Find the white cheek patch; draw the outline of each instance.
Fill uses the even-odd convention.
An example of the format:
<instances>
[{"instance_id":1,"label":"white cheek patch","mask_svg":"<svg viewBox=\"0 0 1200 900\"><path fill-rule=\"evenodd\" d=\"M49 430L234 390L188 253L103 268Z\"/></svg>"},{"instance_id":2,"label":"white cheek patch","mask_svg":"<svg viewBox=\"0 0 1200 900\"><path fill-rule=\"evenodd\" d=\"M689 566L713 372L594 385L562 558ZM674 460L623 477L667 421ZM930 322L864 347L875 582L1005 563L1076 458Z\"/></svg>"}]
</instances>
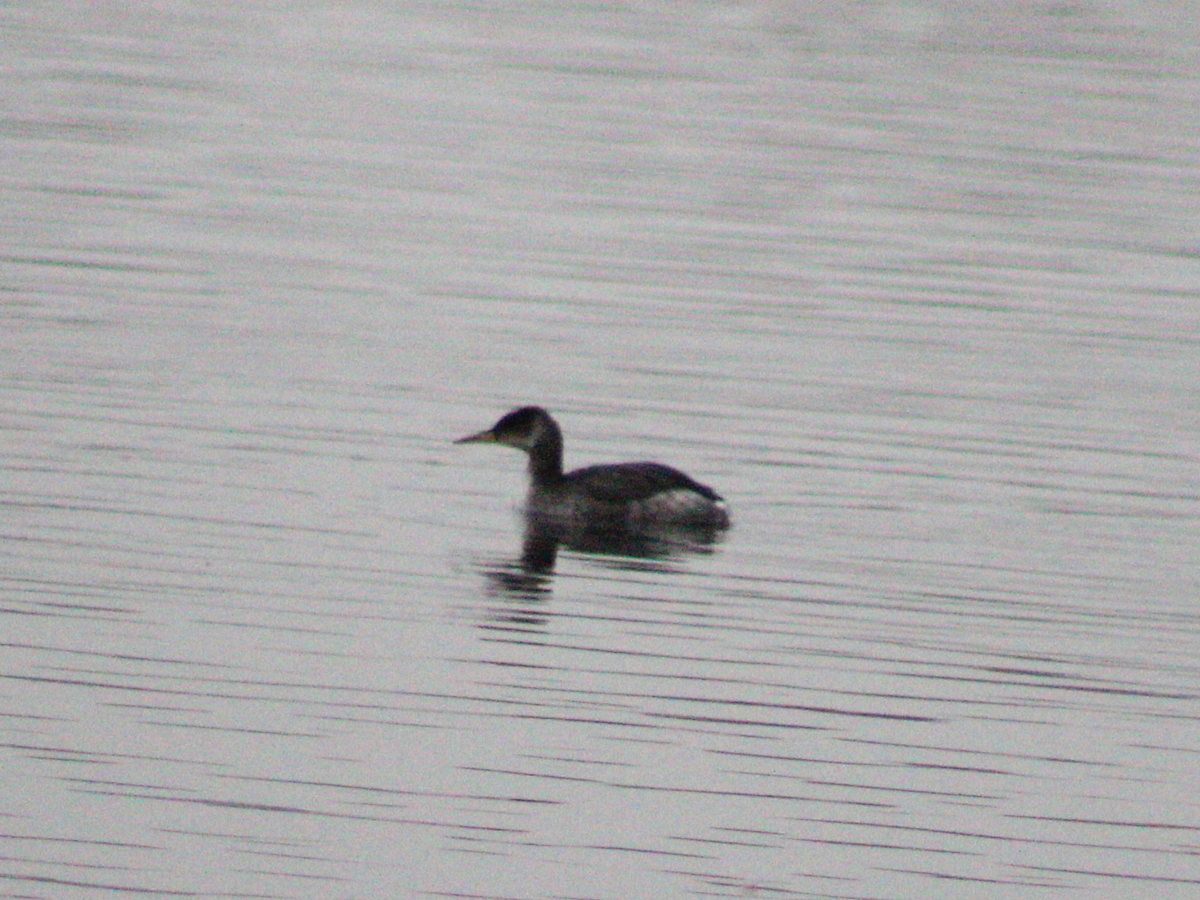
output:
<instances>
[{"instance_id":1,"label":"white cheek patch","mask_svg":"<svg viewBox=\"0 0 1200 900\"><path fill-rule=\"evenodd\" d=\"M543 434L544 428L541 422L537 422L534 427L527 432L517 437L514 441L514 446L522 450L527 452L531 451Z\"/></svg>"}]
</instances>

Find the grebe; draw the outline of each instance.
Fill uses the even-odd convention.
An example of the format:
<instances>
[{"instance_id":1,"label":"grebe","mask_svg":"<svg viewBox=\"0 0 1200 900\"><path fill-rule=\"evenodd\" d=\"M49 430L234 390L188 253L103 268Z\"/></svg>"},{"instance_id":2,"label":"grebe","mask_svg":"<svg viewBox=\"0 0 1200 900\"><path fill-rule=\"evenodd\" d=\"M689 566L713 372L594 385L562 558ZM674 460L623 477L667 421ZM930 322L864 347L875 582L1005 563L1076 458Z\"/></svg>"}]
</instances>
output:
<instances>
[{"instance_id":1,"label":"grebe","mask_svg":"<svg viewBox=\"0 0 1200 900\"><path fill-rule=\"evenodd\" d=\"M730 525L729 511L722 496L678 470L652 461L590 466L563 474L563 438L559 426L546 410L533 405L510 411L491 428L460 439L454 443L497 443L527 452L530 477L527 512L536 517L587 527L630 529L689 526L720 529Z\"/></svg>"}]
</instances>

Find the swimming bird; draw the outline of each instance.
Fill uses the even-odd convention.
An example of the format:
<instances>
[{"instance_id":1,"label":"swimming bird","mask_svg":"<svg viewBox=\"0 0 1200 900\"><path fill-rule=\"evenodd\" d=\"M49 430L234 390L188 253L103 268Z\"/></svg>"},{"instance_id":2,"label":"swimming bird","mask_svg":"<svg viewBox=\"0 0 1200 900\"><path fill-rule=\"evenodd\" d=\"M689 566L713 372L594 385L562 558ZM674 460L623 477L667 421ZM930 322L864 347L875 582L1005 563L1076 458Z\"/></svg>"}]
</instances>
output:
<instances>
[{"instance_id":1,"label":"swimming bird","mask_svg":"<svg viewBox=\"0 0 1200 900\"><path fill-rule=\"evenodd\" d=\"M460 439L454 443L497 443L527 452L530 483L526 511L532 516L576 526L635 529L663 527L698 527L721 530L731 523L727 506L721 495L676 469L653 461L590 466L563 473L563 439L560 427L544 408L528 405L505 414L493 427Z\"/></svg>"}]
</instances>

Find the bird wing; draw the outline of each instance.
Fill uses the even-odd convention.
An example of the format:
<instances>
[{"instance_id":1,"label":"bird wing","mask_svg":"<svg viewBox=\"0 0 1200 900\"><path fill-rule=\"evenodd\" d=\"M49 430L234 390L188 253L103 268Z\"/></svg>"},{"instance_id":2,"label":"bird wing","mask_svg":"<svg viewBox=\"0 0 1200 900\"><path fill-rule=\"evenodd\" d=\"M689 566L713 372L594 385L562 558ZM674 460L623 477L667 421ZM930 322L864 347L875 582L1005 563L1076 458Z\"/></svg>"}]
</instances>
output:
<instances>
[{"instance_id":1,"label":"bird wing","mask_svg":"<svg viewBox=\"0 0 1200 900\"><path fill-rule=\"evenodd\" d=\"M713 501L720 501L720 497L709 488L695 481L681 471L665 465L651 462L637 462L612 465L592 466L573 471L566 476L567 480L575 482L589 495L600 502L615 503L644 500L664 492L682 489L691 490Z\"/></svg>"}]
</instances>

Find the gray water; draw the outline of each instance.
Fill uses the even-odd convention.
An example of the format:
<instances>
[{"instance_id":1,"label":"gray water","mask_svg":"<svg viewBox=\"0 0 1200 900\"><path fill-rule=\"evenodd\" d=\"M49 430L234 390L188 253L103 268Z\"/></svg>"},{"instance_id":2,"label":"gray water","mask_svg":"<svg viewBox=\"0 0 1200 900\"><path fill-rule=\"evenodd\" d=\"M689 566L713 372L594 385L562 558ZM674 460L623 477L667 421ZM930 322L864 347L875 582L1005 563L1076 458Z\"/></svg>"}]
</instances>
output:
<instances>
[{"instance_id":1,"label":"gray water","mask_svg":"<svg viewBox=\"0 0 1200 900\"><path fill-rule=\"evenodd\" d=\"M1082 3L182 4L18 3L0 12L0 256L0 613L0 897L689 899L694 898L1193 898L1200 892L1200 149L1198 28L1189 3ZM563 546L550 572L521 565L522 459L510 451L449 443L528 401L551 407L567 432L568 464L648 458L676 464L729 498L735 526L718 544L623 554Z\"/></svg>"}]
</instances>

